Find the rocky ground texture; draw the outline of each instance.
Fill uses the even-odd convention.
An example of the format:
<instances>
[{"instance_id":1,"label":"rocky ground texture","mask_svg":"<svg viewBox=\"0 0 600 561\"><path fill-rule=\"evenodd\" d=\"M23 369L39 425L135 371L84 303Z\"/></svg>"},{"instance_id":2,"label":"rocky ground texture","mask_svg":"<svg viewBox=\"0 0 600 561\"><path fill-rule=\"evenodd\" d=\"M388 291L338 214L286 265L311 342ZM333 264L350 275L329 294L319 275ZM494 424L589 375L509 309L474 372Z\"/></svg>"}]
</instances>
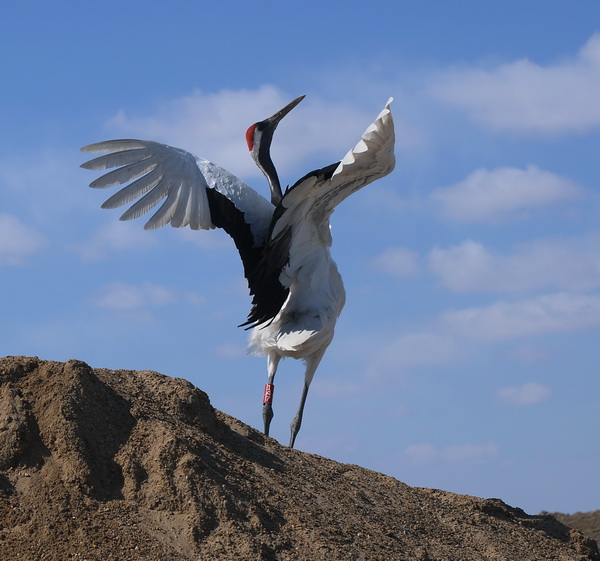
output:
<instances>
[{"instance_id":1,"label":"rocky ground texture","mask_svg":"<svg viewBox=\"0 0 600 561\"><path fill-rule=\"evenodd\" d=\"M530 515L499 500L470 497L432 489L413 488L385 475L287 448L212 407L206 394L183 379L172 379L157 373L93 369L81 361L58 363L23 357L0 358L0 558L17 561L114 560L174 561L219 560L435 561L452 560L568 561L600 560L596 542L549 515Z\"/></svg>"}]
</instances>

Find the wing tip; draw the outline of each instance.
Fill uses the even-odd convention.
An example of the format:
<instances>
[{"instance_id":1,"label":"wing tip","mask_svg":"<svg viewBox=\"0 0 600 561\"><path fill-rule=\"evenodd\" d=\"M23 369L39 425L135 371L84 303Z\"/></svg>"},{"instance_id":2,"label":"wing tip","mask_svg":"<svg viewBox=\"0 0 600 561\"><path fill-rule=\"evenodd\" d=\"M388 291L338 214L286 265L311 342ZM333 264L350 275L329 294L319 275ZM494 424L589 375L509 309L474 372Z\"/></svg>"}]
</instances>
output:
<instances>
[{"instance_id":1,"label":"wing tip","mask_svg":"<svg viewBox=\"0 0 600 561\"><path fill-rule=\"evenodd\" d=\"M382 111L380 112L375 121L377 121L383 119L383 117L387 115L391 115L391 110L390 106L394 99L393 97L390 97L384 107Z\"/></svg>"},{"instance_id":2,"label":"wing tip","mask_svg":"<svg viewBox=\"0 0 600 561\"><path fill-rule=\"evenodd\" d=\"M332 177L342 173L344 169L352 165L356 160L356 156L363 152L368 151L368 145L366 141L368 141L371 133L377 132L386 129L389 136L393 139L394 134L393 127L393 121L390 106L394 99L391 95L383 109L376 118L372 124L368 126L360 140L355 147L348 151L334 172ZM394 167L393 163L390 168L384 175L391 172ZM395 160L392 150L392 159Z\"/></svg>"}]
</instances>

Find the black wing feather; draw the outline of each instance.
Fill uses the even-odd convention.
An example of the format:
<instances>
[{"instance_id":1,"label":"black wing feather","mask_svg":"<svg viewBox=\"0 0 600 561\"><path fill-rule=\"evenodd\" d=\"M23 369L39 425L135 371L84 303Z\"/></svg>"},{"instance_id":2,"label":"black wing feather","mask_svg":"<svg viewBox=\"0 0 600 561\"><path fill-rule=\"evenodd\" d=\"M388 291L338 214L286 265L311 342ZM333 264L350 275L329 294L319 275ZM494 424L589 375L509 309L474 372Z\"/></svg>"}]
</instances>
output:
<instances>
[{"instance_id":1,"label":"black wing feather","mask_svg":"<svg viewBox=\"0 0 600 561\"><path fill-rule=\"evenodd\" d=\"M279 239L262 246L255 246L250 226L245 220L245 214L236 207L233 202L219 192L213 189L207 189L207 193L211 215L211 219L214 225L224 229L233 240L240 255L244 269L244 274L248 282L250 293L253 297L251 311L246 322L240 325L250 328L268 322L276 316L286 299L289 292L279 281L280 272L288 259L288 254L291 232L282 233Z\"/></svg>"}]
</instances>

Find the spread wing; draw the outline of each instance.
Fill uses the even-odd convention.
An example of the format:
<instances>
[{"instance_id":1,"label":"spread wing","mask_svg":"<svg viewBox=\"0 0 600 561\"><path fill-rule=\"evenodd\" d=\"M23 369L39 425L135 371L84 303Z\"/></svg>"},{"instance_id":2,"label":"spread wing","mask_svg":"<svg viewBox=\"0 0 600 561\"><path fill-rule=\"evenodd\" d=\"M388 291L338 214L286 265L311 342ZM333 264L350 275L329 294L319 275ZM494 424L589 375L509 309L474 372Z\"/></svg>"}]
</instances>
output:
<instances>
[{"instance_id":1,"label":"spread wing","mask_svg":"<svg viewBox=\"0 0 600 561\"><path fill-rule=\"evenodd\" d=\"M393 100L391 97L376 119L364 132L361 139L344 157L340 162L308 174L302 178L286 191L284 206L290 208L308 199L319 201L319 206L323 207L330 212L343 200L356 191L393 171L395 164L394 148L395 140L394 125L390 105Z\"/></svg>"},{"instance_id":2,"label":"spread wing","mask_svg":"<svg viewBox=\"0 0 600 561\"><path fill-rule=\"evenodd\" d=\"M114 208L134 202L121 217L121 221L139 217L152 209L163 200L162 204L145 225L146 229L158 228L169 223L174 227L188 227L195 229L223 228L233 239L242 260L245 274L252 294L257 266L261 260L274 209L271 203L232 174L205 159L199 158L183 150L154 142L139 140L112 140L84 146L81 150L88 153L108 153L84 163L81 167L92 170L102 170L116 168L95 180L89 185L94 188L107 188L128 183L104 202L102 208Z\"/></svg>"},{"instance_id":3,"label":"spread wing","mask_svg":"<svg viewBox=\"0 0 600 561\"><path fill-rule=\"evenodd\" d=\"M271 232L270 240L276 237L293 222L299 222L296 215L300 213L310 215L311 221L317 223L324 221L342 201L352 194L370 183L391 173L396 165L394 152L395 136L393 119L390 106L394 98L390 98L374 122L365 130L360 141L344 157L340 162L309 173L287 189L282 200L279 219Z\"/></svg>"},{"instance_id":4,"label":"spread wing","mask_svg":"<svg viewBox=\"0 0 600 561\"><path fill-rule=\"evenodd\" d=\"M271 203L235 176L205 159L196 157L186 151L152 141L136 140L112 140L84 146L81 150L87 153L107 153L80 165L87 170L104 170L116 168L93 181L89 186L95 188L107 188L128 183L104 202L102 207L111 209L133 203L121 216L121 221L138 218L162 202L158 209L145 224L146 229L158 228L170 223L174 228L188 226L192 229L210 229L221 226L233 237L237 246L241 233L236 233L244 224L251 230L254 246L262 245L268 231L274 208Z\"/></svg>"}]
</instances>

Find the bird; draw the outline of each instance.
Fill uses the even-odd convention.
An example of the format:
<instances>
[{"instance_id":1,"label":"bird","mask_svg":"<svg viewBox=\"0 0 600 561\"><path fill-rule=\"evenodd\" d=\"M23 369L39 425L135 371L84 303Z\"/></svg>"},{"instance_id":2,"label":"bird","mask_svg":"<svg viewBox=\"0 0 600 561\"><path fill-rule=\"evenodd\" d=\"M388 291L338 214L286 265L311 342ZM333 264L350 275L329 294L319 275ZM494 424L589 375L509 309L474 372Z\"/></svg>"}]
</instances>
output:
<instances>
[{"instance_id":1,"label":"bird","mask_svg":"<svg viewBox=\"0 0 600 561\"><path fill-rule=\"evenodd\" d=\"M249 352L267 357L267 381L264 388L262 410L263 432L268 437L273 416L274 381L281 358L303 359L305 366L304 382L299 407L290 425L289 447L293 448L301 425L308 391L318 366L333 338L335 326L346 300L342 278L330 252L332 241L330 218L335 208L350 195L372 182L389 174L395 167L394 143L395 137L390 98L375 120L365 131L358 143L339 161L308 173L283 191L270 152L273 135L282 119L305 98L302 94L271 116L250 126L246 133L246 140L251 157L267 179L270 191L270 201L227 171L213 163L181 149L153 141L131 139L109 140L84 146L80 149L87 154L103 154L81 164L81 168L98 171L113 169L92 181L89 187L102 189L127 184L103 202L102 208L112 209L133 203L121 216L121 220L136 219L163 202L146 223L144 229L155 229L168 224L176 228L188 227L195 231L221 228L231 237L240 255L252 302L246 321L239 326L249 330Z\"/></svg>"}]
</instances>

